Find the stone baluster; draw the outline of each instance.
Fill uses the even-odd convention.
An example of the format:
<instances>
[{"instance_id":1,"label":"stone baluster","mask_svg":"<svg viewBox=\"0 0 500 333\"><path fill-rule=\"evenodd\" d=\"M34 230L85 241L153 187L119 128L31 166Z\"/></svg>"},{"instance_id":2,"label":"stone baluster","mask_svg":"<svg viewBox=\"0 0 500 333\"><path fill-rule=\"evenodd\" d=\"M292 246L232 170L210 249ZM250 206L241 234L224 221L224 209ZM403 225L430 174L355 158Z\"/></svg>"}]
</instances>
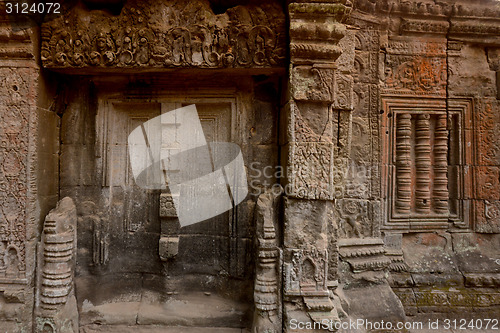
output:
<instances>
[{"instance_id":1,"label":"stone baluster","mask_svg":"<svg viewBox=\"0 0 500 333\"><path fill-rule=\"evenodd\" d=\"M429 214L431 206L430 177L431 167L430 124L430 114L420 114L417 116L415 134L416 138L415 153L416 175L416 183L415 200L416 212L422 214Z\"/></svg>"},{"instance_id":2,"label":"stone baluster","mask_svg":"<svg viewBox=\"0 0 500 333\"><path fill-rule=\"evenodd\" d=\"M448 200L449 196L448 185L448 161L447 157L448 151L448 141L447 118L446 114L438 115L436 125L434 145L434 177L433 200L433 207L436 213L441 214L448 214Z\"/></svg>"},{"instance_id":3,"label":"stone baluster","mask_svg":"<svg viewBox=\"0 0 500 333\"><path fill-rule=\"evenodd\" d=\"M396 211L400 214L409 215L411 211L411 155L410 157L411 149L410 141L411 135L411 114L401 114L397 116L396 139L396 180L397 184L396 203Z\"/></svg>"}]
</instances>

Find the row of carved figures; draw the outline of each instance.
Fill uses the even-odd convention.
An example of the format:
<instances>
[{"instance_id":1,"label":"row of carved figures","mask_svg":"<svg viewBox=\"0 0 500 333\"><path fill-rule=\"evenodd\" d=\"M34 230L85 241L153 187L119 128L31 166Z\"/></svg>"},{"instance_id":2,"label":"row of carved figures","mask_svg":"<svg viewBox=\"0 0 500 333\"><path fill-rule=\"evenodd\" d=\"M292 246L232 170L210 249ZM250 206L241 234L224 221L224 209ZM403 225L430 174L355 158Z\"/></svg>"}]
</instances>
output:
<instances>
[{"instance_id":1,"label":"row of carved figures","mask_svg":"<svg viewBox=\"0 0 500 333\"><path fill-rule=\"evenodd\" d=\"M391 1L383 0L359 0L355 2L354 7L362 11L370 13L382 12L389 13L398 13L420 15L445 16L479 17L492 17L496 18L500 17L500 8L496 8L492 6L477 6L479 7L463 4L449 4L444 2L438 3L421 2L402 0Z\"/></svg>"},{"instance_id":2,"label":"row of carved figures","mask_svg":"<svg viewBox=\"0 0 500 333\"><path fill-rule=\"evenodd\" d=\"M282 37L277 34L268 27L262 26L235 26L230 29L216 29L198 25L190 28L178 27L172 28L164 32L154 32L147 28L138 29L126 28L122 31L111 33L102 31L91 33L80 30L75 32L64 29L54 30L49 26L45 27L42 32L42 59L47 67L83 66L87 65L98 66L109 66L113 65L130 66L152 65L163 66L226 67L265 66L273 66L283 64L285 57L285 48L280 46Z\"/></svg>"}]
</instances>

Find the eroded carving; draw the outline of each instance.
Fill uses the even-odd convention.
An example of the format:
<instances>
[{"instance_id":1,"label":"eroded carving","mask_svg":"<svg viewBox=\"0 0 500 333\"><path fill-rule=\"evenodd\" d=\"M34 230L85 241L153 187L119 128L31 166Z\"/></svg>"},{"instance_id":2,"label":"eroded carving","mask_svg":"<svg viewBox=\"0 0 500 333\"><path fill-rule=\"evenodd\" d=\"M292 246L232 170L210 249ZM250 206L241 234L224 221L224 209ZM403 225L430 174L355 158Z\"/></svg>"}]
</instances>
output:
<instances>
[{"instance_id":1,"label":"eroded carving","mask_svg":"<svg viewBox=\"0 0 500 333\"><path fill-rule=\"evenodd\" d=\"M2 97L0 101L0 107L2 111L0 125L0 244L0 255L3 259L0 265L0 278L7 282L25 281L26 275L26 226L28 222L35 224L35 214L33 213L36 195L36 178L34 178L36 169L34 148L36 135L33 130L37 117L36 113L33 108L33 99L29 96L34 96L33 85L27 78L37 76L33 70L26 68L9 68L5 67L0 69L0 92Z\"/></svg>"},{"instance_id":2,"label":"eroded carving","mask_svg":"<svg viewBox=\"0 0 500 333\"><path fill-rule=\"evenodd\" d=\"M307 250L297 249L290 250L291 262L285 264L285 293L288 295L305 295L309 294L313 297L318 292L327 292L327 276L328 254L326 250L320 251L313 247Z\"/></svg>"},{"instance_id":3,"label":"eroded carving","mask_svg":"<svg viewBox=\"0 0 500 333\"><path fill-rule=\"evenodd\" d=\"M368 202L364 200L346 199L341 199L336 202L336 208L339 219L339 232L341 238L362 238L365 236L371 236L372 232L369 214Z\"/></svg>"},{"instance_id":4,"label":"eroded carving","mask_svg":"<svg viewBox=\"0 0 500 333\"><path fill-rule=\"evenodd\" d=\"M86 201L81 204L80 207L78 220L79 224L84 225L92 230L92 261L94 266L106 265L109 260L109 247L110 243L109 226L109 220L103 216L103 214L99 212L95 203L91 201Z\"/></svg>"},{"instance_id":5,"label":"eroded carving","mask_svg":"<svg viewBox=\"0 0 500 333\"><path fill-rule=\"evenodd\" d=\"M224 14L215 15L210 8L208 1L200 1L172 4L167 2L143 1L129 1L117 18L102 12L84 12L76 8L66 12L62 17L44 24L42 31L42 46L41 53L44 66L50 68L93 67L103 68L110 67L130 68L139 67L192 67L215 68L238 67L278 67L284 65L285 51L285 19L283 11L278 5L264 4L260 7L248 6L240 6L230 9Z\"/></svg>"},{"instance_id":6,"label":"eroded carving","mask_svg":"<svg viewBox=\"0 0 500 333\"><path fill-rule=\"evenodd\" d=\"M410 92L420 94L437 94L442 95L445 93L446 77L446 63L444 58L407 57L399 56L397 57L388 57L386 61L385 79L384 79L386 91L400 94Z\"/></svg>"},{"instance_id":7,"label":"eroded carving","mask_svg":"<svg viewBox=\"0 0 500 333\"><path fill-rule=\"evenodd\" d=\"M361 239L349 239L339 240L339 253L342 259L343 260L349 263L353 272L358 273L365 271L380 271L386 269L391 264L391 260L385 256L386 251L384 247L384 243L382 239L376 238L365 238Z\"/></svg>"},{"instance_id":8,"label":"eroded carving","mask_svg":"<svg viewBox=\"0 0 500 333\"><path fill-rule=\"evenodd\" d=\"M56 208L51 211L47 216L44 223L42 238L40 244L39 261L41 265L38 280L37 332L44 332L48 327L55 332L78 332L78 315L74 293L74 274L76 262L76 237L77 219L76 208L71 198L67 197L59 202Z\"/></svg>"},{"instance_id":9,"label":"eroded carving","mask_svg":"<svg viewBox=\"0 0 500 333\"><path fill-rule=\"evenodd\" d=\"M255 310L252 333L276 333L281 332L281 320L282 313L280 304L281 270L282 250L279 248L277 230L280 198L279 194L274 191L269 191L259 196L256 207L256 214L258 249L258 256L254 292Z\"/></svg>"},{"instance_id":10,"label":"eroded carving","mask_svg":"<svg viewBox=\"0 0 500 333\"><path fill-rule=\"evenodd\" d=\"M292 75L294 95L292 96L297 100L303 100L333 102L334 98L334 69L327 66L323 67L315 66L295 66Z\"/></svg>"},{"instance_id":11,"label":"eroded carving","mask_svg":"<svg viewBox=\"0 0 500 333\"><path fill-rule=\"evenodd\" d=\"M174 199L172 193L161 193L160 196L159 215L161 220L161 232L159 242L159 256L162 261L166 261L174 258L178 255L180 238L179 235L179 224L177 212L174 203Z\"/></svg>"}]
</instances>

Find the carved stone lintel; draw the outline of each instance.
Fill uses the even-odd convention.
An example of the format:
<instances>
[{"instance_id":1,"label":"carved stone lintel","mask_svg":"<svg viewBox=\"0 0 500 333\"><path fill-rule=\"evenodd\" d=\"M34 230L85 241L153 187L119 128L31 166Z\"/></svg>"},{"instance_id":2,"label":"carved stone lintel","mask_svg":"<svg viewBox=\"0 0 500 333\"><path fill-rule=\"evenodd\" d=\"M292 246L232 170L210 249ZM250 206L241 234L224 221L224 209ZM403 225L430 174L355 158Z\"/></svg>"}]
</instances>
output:
<instances>
[{"instance_id":1,"label":"carved stone lintel","mask_svg":"<svg viewBox=\"0 0 500 333\"><path fill-rule=\"evenodd\" d=\"M77 7L67 11L62 16L44 24L42 30L41 58L44 66L48 68L72 68L91 67L103 69L114 68L141 68L145 67L162 68L194 67L205 68L229 68L248 67L267 68L284 66L285 54L285 16L279 5L264 4L260 7L240 6L229 9L226 13L217 15L212 12L208 2L199 0L182 3L171 3L167 1L128 1L118 17L98 11L89 12Z\"/></svg>"}]
</instances>

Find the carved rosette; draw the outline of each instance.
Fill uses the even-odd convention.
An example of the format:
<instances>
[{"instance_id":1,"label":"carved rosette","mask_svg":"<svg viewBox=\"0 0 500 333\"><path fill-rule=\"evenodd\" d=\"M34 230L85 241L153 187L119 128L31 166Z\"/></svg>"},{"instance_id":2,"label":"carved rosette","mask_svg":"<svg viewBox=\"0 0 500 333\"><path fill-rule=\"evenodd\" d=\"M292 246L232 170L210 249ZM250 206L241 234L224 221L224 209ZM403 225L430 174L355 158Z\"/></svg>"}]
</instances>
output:
<instances>
[{"instance_id":1,"label":"carved rosette","mask_svg":"<svg viewBox=\"0 0 500 333\"><path fill-rule=\"evenodd\" d=\"M107 68L139 68L143 67L164 68L193 67L206 68L233 68L246 67L267 68L284 66L286 49L285 16L280 6L272 4L264 4L260 7L250 6L237 6L217 15L212 12L209 2L203 0L178 3L151 1L128 1L118 17L98 11L86 11L76 8L66 11L64 15L43 25L41 51L42 63L47 68L79 68L84 67Z\"/></svg>"}]
</instances>

